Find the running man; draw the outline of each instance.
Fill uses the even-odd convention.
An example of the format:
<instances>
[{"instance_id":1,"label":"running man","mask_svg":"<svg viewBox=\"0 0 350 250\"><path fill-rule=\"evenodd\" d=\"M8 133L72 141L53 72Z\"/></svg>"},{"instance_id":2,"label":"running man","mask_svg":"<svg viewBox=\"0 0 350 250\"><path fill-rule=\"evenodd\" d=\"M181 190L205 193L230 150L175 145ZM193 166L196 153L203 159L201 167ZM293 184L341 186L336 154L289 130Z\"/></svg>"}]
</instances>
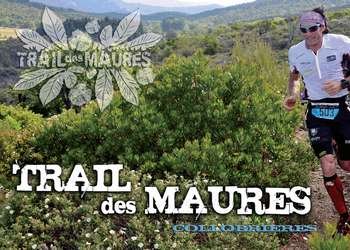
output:
<instances>
[{"instance_id":1,"label":"running man","mask_svg":"<svg viewBox=\"0 0 350 250\"><path fill-rule=\"evenodd\" d=\"M343 193L343 185L336 173L336 161L332 141L336 141L337 147L336 151L338 162L341 168L346 171L350 171L350 100L348 96L350 83L350 77L344 79L341 62L344 54L350 53L350 38L343 35L329 34L326 18L322 9L318 8L302 14L299 20L300 30L303 36L304 40L289 49L289 57L290 73L288 87L288 93L282 105L289 111L295 107L298 93L298 79L302 76L307 94L308 102L306 118L306 123L309 133L310 142L315 154L319 159L323 174L325 187L334 205L340 216L337 226L337 232L345 236L350 230L350 220Z\"/></svg>"}]
</instances>

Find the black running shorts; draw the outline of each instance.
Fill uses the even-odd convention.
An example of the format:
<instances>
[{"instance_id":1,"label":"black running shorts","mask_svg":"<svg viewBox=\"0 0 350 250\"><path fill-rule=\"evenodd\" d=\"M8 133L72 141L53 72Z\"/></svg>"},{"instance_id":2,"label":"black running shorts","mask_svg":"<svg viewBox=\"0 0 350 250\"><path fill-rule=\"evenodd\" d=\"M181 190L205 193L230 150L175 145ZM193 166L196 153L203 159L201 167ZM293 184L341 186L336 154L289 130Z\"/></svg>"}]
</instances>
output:
<instances>
[{"instance_id":1,"label":"black running shorts","mask_svg":"<svg viewBox=\"0 0 350 250\"><path fill-rule=\"evenodd\" d=\"M333 154L333 148L332 139L336 140L337 148L337 155L340 160L350 160L350 96L344 96L339 98L330 98L314 101L310 101L308 104L306 118L306 125L308 129L310 141L312 147L316 156L320 158L327 154Z\"/></svg>"}]
</instances>

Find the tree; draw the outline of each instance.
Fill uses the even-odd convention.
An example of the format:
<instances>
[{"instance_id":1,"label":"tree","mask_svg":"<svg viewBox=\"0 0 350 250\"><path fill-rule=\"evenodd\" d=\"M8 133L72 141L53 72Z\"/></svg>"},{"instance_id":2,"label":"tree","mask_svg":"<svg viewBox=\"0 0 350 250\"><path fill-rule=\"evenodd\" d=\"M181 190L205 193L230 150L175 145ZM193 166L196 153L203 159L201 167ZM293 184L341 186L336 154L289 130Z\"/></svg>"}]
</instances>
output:
<instances>
[{"instance_id":1,"label":"tree","mask_svg":"<svg viewBox=\"0 0 350 250\"><path fill-rule=\"evenodd\" d=\"M167 18L169 19L164 19L161 24L161 27L164 32L177 31L183 30L185 25L185 20L182 18Z\"/></svg>"}]
</instances>

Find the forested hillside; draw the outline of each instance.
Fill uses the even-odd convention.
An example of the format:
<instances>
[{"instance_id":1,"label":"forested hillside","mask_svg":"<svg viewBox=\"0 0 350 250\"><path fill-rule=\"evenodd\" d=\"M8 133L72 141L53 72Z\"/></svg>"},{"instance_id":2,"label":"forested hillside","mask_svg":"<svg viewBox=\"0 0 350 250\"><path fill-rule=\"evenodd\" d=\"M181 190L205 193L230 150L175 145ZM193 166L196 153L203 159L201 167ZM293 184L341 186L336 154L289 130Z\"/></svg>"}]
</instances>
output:
<instances>
[{"instance_id":1,"label":"forested hillside","mask_svg":"<svg viewBox=\"0 0 350 250\"><path fill-rule=\"evenodd\" d=\"M185 21L188 25L193 24L212 27L216 25L231 23L239 21L244 21L261 19L265 19L273 17L290 17L298 14L303 10L312 8L315 6L323 6L327 9L340 9L350 5L350 0L313 0L309 1L295 0L258 0L251 3L242 4L224 8L220 8L191 15L178 12L163 12L147 15L143 15L143 19L146 21L160 22L169 18L179 18ZM34 28L41 22L40 18L44 5L39 3L28 2L30 0L0 0L0 27L19 27ZM64 18L102 17L121 18L124 14L118 13L111 11L103 14L87 13L61 8L51 7Z\"/></svg>"},{"instance_id":2,"label":"forested hillside","mask_svg":"<svg viewBox=\"0 0 350 250\"><path fill-rule=\"evenodd\" d=\"M336 8L341 8L350 4L350 0L312 0L308 1L298 0L256 0L255 2L220 9L209 11L204 12L191 16L190 19L195 20L206 23L209 25L215 24L230 23L238 21L264 19L278 16L287 17L298 14L303 11L307 9L311 9L315 6L323 6L327 9Z\"/></svg>"},{"instance_id":3,"label":"forested hillside","mask_svg":"<svg viewBox=\"0 0 350 250\"><path fill-rule=\"evenodd\" d=\"M41 20L42 12L44 8L44 5L33 3L29 3L28 0L0 0L0 26L5 27L28 28L34 29L40 24ZM89 16L89 15L85 13L57 8L54 10L58 12L65 18L81 18Z\"/></svg>"}]
</instances>

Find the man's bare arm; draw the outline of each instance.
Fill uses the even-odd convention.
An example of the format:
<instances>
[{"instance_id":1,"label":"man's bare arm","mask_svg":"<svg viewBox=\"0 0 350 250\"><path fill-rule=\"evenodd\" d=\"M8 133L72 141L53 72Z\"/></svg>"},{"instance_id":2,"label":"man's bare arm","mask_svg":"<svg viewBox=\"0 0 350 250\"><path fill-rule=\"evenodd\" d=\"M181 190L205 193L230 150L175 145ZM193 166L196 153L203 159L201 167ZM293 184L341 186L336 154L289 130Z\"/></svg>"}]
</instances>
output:
<instances>
[{"instance_id":1,"label":"man's bare arm","mask_svg":"<svg viewBox=\"0 0 350 250\"><path fill-rule=\"evenodd\" d=\"M299 72L294 68L295 69L291 72L290 72L288 84L287 96L295 96L295 98L298 94L300 86L299 77Z\"/></svg>"},{"instance_id":2,"label":"man's bare arm","mask_svg":"<svg viewBox=\"0 0 350 250\"><path fill-rule=\"evenodd\" d=\"M283 105L285 109L289 111L293 109L295 107L297 95L298 95L300 85L299 82L299 72L294 68L295 69L291 72L290 72L288 84L287 96L284 100Z\"/></svg>"}]
</instances>

